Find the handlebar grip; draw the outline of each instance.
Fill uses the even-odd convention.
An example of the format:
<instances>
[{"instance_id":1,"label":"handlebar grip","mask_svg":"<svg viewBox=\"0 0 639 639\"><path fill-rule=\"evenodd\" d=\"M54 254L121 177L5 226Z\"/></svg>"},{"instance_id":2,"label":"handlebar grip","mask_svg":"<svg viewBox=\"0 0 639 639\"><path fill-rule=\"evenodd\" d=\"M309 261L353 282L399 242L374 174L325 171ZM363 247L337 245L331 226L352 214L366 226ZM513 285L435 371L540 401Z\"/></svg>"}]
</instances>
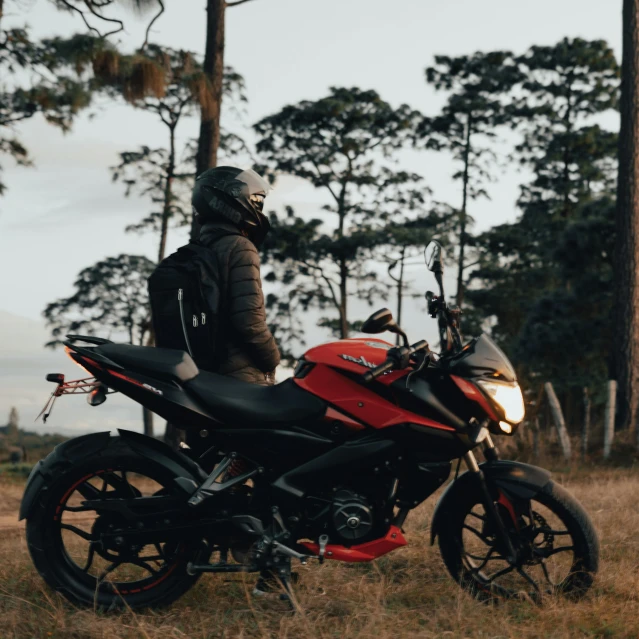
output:
<instances>
[{"instance_id":1,"label":"handlebar grip","mask_svg":"<svg viewBox=\"0 0 639 639\"><path fill-rule=\"evenodd\" d=\"M380 365L374 368L362 375L363 383L368 383L388 371L398 367L400 365L399 361L393 358L388 359ZM399 351L407 352L411 355L417 352L428 348L428 342L425 340L421 340L410 347L403 347Z\"/></svg>"},{"instance_id":2,"label":"handlebar grip","mask_svg":"<svg viewBox=\"0 0 639 639\"><path fill-rule=\"evenodd\" d=\"M393 360L386 360L385 362L362 375L363 381L366 383L370 382L384 373L396 367L397 363Z\"/></svg>"},{"instance_id":3,"label":"handlebar grip","mask_svg":"<svg viewBox=\"0 0 639 639\"><path fill-rule=\"evenodd\" d=\"M427 341L425 340L421 340L411 346L411 354L413 354L421 350L427 349L429 345Z\"/></svg>"}]
</instances>

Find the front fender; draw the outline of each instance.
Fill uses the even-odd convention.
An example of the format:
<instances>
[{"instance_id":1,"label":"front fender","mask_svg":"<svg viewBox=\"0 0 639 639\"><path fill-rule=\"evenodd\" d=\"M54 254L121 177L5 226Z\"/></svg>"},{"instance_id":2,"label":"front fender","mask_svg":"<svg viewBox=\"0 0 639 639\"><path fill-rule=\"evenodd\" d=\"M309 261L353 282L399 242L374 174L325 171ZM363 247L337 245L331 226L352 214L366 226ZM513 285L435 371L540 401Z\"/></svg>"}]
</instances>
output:
<instances>
[{"instance_id":1,"label":"front fender","mask_svg":"<svg viewBox=\"0 0 639 639\"><path fill-rule=\"evenodd\" d=\"M551 473L544 469L524 463L506 460L496 460L485 462L479 465L489 487L496 486L514 497L522 499L531 499L550 481ZM458 477L458 479L450 483L438 500L433 516L431 527L431 544L433 544L448 510L454 506L460 496L473 489L476 484L477 480L473 473L467 471Z\"/></svg>"},{"instance_id":2,"label":"front fender","mask_svg":"<svg viewBox=\"0 0 639 639\"><path fill-rule=\"evenodd\" d=\"M100 452L110 446L116 439L107 431L76 437L60 444L43 460L39 461L32 470L28 478L20 508L19 519L22 520L28 517L41 493L46 492L58 474L87 458ZM178 476L183 475L202 481L207 475L194 461L160 441L131 431L119 430L120 439L139 455L149 458L169 468Z\"/></svg>"}]
</instances>

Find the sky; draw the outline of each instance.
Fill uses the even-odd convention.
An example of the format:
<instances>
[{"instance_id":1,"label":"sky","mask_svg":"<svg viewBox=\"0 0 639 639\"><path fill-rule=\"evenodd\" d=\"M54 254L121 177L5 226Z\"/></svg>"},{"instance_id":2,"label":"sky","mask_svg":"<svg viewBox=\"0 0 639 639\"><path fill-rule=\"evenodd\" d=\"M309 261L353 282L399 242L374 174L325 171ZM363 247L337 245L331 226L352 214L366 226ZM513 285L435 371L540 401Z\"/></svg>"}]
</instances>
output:
<instances>
[{"instance_id":1,"label":"sky","mask_svg":"<svg viewBox=\"0 0 639 639\"><path fill-rule=\"evenodd\" d=\"M405 103L428 114L436 114L444 99L424 83L424 71L436 54L459 55L481 50L510 49L521 53L532 44L553 44L565 36L607 40L621 56L621 0L538 0L531 2L504 0L255 0L226 11L226 61L246 79L248 102L242 121L232 120L232 126L251 139L249 125L289 104L326 95L330 86L372 88L393 105ZM25 398L40 388L44 396L48 390L41 380L45 372L37 363L44 334L40 314L47 303L71 293L73 280L81 269L105 257L129 252L155 257L155 239L124 233L124 228L149 212L149 201L135 197L125 198L121 185L111 182L109 167L118 163L118 153L144 145L163 146L165 133L154 117L125 105L101 101L76 121L71 133L65 135L36 117L16 129L34 159L34 168L16 167L1 157L8 191L0 200L0 308L6 320L0 326L0 376L7 377L22 352L29 360L20 376ZM151 40L171 47L203 52L205 29L205 0L167 0L167 11L154 26ZM30 25L36 38L83 30L78 19L53 9L48 0L6 0L3 24ZM490 199L472 203L470 212L480 230L515 218L518 186L527 177L508 164L489 187ZM422 152L402 154L401 165L423 176L436 199L459 205L459 185L450 179L455 167L446 155ZM304 214L314 214L324 201L321 195L297 179L281 179L267 204L276 211L288 203ZM404 324L412 338L434 338L434 326L427 325L422 302L415 302L406 310ZM121 46L133 48L142 42L145 20L130 16ZM0 424L18 390L0 386ZM182 140L197 135L197 117L184 124L178 134ZM425 269L415 269L414 283L422 288L432 287ZM308 345L325 340L327 335L310 325L307 332ZM185 231L174 231L169 238L170 251L185 243ZM92 418L72 421L72 428L87 428ZM36 409L26 399L20 406L27 414ZM15 338L8 333L19 326L26 327ZM355 312L365 317L368 309L356 307Z\"/></svg>"}]
</instances>

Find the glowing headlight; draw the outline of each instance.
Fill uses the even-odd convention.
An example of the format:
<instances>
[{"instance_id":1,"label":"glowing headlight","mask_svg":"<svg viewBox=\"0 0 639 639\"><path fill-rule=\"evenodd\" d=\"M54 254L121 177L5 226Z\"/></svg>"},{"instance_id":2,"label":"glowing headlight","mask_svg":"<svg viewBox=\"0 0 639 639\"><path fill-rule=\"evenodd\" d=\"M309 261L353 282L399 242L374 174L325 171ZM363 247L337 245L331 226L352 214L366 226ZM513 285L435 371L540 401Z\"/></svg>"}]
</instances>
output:
<instances>
[{"instance_id":1,"label":"glowing headlight","mask_svg":"<svg viewBox=\"0 0 639 639\"><path fill-rule=\"evenodd\" d=\"M501 408L507 421L513 424L517 424L521 422L525 415L525 411L523 397L520 387L516 382L511 384L482 380L478 380L477 383L493 400L497 406Z\"/></svg>"}]
</instances>

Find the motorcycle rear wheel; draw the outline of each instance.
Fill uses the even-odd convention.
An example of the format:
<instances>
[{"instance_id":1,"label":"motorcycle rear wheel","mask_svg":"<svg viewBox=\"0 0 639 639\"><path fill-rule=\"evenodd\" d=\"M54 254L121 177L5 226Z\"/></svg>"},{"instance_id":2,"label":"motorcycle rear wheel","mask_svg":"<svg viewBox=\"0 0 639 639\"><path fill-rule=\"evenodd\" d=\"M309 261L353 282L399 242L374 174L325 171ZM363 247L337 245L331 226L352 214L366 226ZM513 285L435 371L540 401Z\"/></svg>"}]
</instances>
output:
<instances>
[{"instance_id":1,"label":"motorcycle rear wheel","mask_svg":"<svg viewBox=\"0 0 639 639\"><path fill-rule=\"evenodd\" d=\"M539 603L547 595L560 595L579 599L589 590L598 568L599 550L598 539L590 518L576 499L562 487L551 481L529 503L526 514L519 517L516 527L506 508L497 503L498 511L515 547L518 551L518 559L515 565L508 562L499 551L495 535L482 503L479 491L471 491L457 504L457 508L448 515L439 532L439 543L441 555L450 574L461 587L478 599L485 601L518 598L527 598Z\"/></svg>"},{"instance_id":2,"label":"motorcycle rear wheel","mask_svg":"<svg viewBox=\"0 0 639 639\"><path fill-rule=\"evenodd\" d=\"M156 607L167 605L179 598L195 584L199 575L189 575L186 569L188 562L205 563L211 553L203 542L196 540L121 547L106 547L98 542L99 534L115 522L110 515L102 515L83 506L83 501L119 498L132 498L178 494L174 472L162 465L136 453L121 439L113 437L105 450L82 460L79 464L60 468L50 486L39 497L27 520L27 543L34 565L47 584L77 605L91 606L101 609Z\"/></svg>"}]
</instances>

